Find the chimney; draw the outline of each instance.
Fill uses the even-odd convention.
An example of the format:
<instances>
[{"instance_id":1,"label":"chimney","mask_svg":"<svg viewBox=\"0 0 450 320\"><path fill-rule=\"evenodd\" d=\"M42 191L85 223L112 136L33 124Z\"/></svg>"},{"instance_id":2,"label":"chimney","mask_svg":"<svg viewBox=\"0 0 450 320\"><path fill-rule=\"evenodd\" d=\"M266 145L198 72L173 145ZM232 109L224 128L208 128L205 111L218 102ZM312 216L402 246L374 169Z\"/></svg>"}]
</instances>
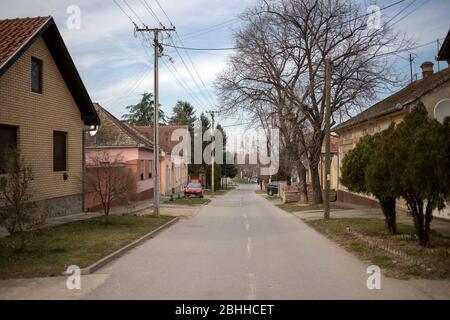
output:
<instances>
[{"instance_id":1,"label":"chimney","mask_svg":"<svg viewBox=\"0 0 450 320\"><path fill-rule=\"evenodd\" d=\"M434 73L433 66L435 65L431 62L429 61L425 61L421 66L423 76L423 80L424 79L428 77Z\"/></svg>"}]
</instances>

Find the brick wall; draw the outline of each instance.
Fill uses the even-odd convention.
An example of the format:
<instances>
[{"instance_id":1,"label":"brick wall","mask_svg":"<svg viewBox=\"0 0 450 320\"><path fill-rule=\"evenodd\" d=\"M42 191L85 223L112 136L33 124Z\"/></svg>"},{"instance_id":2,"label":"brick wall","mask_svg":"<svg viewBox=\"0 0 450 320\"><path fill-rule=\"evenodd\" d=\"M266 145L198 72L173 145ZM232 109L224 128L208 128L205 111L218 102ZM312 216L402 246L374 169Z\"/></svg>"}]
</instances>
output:
<instances>
[{"instance_id":1,"label":"brick wall","mask_svg":"<svg viewBox=\"0 0 450 320\"><path fill-rule=\"evenodd\" d=\"M78 199L82 191L81 185L82 167L82 133L83 125L80 112L42 38L38 38L32 45L0 78L0 124L5 124L18 126L18 143L26 162L34 168L35 178L32 185L35 200L46 200L55 198L54 203L61 203L61 198ZM68 181L63 181L63 172L53 172L53 134L54 130L67 132L67 167ZM43 93L41 94L31 92L31 57L40 58L43 62ZM80 201L74 200L63 209L64 213L76 212L81 210Z\"/></svg>"}]
</instances>

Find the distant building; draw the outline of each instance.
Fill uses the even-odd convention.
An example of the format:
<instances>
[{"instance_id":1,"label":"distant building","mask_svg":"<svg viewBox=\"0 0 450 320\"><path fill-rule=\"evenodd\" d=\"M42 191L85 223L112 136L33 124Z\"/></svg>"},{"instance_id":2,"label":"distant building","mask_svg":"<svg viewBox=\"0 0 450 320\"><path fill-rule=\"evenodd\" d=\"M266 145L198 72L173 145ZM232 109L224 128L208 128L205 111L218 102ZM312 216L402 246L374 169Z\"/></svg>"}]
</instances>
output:
<instances>
[{"instance_id":1,"label":"distant building","mask_svg":"<svg viewBox=\"0 0 450 320\"><path fill-rule=\"evenodd\" d=\"M34 201L51 215L62 215L81 212L83 198L82 194L83 150L82 145L83 129L100 124L100 120L52 17L38 17L0 21L0 175L5 173L3 156L7 146L18 148L25 160L34 170L34 178L32 185Z\"/></svg>"}]
</instances>

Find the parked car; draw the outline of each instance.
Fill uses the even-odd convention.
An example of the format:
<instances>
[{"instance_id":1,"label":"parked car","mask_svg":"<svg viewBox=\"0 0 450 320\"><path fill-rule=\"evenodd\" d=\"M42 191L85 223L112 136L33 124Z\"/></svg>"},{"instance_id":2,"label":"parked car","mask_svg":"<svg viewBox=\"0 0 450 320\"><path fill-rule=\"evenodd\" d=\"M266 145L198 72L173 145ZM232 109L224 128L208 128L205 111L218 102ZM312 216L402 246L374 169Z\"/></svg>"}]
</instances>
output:
<instances>
[{"instance_id":1,"label":"parked car","mask_svg":"<svg viewBox=\"0 0 450 320\"><path fill-rule=\"evenodd\" d=\"M196 197L203 198L204 195L203 190L203 186L199 183L190 183L185 187L184 192L184 197L188 198L191 197Z\"/></svg>"},{"instance_id":2,"label":"parked car","mask_svg":"<svg viewBox=\"0 0 450 320\"><path fill-rule=\"evenodd\" d=\"M256 177L252 177L250 180L251 183L258 183L258 178Z\"/></svg>"},{"instance_id":3,"label":"parked car","mask_svg":"<svg viewBox=\"0 0 450 320\"><path fill-rule=\"evenodd\" d=\"M280 183L279 181L273 181L267 185L266 189L269 196L278 195Z\"/></svg>"}]
</instances>

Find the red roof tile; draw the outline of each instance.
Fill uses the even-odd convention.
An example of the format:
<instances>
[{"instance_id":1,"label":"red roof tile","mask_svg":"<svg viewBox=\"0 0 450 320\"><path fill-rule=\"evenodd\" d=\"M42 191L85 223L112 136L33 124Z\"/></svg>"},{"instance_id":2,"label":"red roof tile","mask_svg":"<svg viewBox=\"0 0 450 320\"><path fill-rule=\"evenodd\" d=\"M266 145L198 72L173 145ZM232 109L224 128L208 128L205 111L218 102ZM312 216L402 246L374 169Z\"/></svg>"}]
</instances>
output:
<instances>
[{"instance_id":1,"label":"red roof tile","mask_svg":"<svg viewBox=\"0 0 450 320\"><path fill-rule=\"evenodd\" d=\"M36 17L34 18L12 19L0 20L0 67L7 61L31 38L51 17Z\"/></svg>"},{"instance_id":2,"label":"red roof tile","mask_svg":"<svg viewBox=\"0 0 450 320\"><path fill-rule=\"evenodd\" d=\"M170 154L174 147L179 144L180 141L173 141L171 140L173 132L178 129L185 129L188 133L188 125L160 125L159 128L160 144L160 148L166 152ZM154 141L154 131L153 133L154 127L152 126L132 126L139 132L147 137L150 141ZM181 141L186 141L185 139Z\"/></svg>"}]
</instances>

